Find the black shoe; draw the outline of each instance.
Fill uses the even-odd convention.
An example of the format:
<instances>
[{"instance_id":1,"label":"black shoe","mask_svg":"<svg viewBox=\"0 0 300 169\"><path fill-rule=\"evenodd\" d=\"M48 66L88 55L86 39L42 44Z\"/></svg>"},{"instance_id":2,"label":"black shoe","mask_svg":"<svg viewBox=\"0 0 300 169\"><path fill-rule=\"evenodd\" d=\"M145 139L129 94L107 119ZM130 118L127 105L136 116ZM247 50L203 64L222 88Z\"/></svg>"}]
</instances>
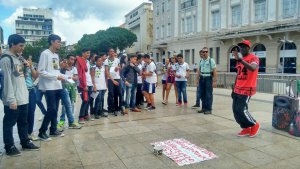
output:
<instances>
[{"instance_id":1,"label":"black shoe","mask_svg":"<svg viewBox=\"0 0 300 169\"><path fill-rule=\"evenodd\" d=\"M212 114L212 111L205 111L204 113L205 115Z\"/></svg>"},{"instance_id":2,"label":"black shoe","mask_svg":"<svg viewBox=\"0 0 300 169\"><path fill-rule=\"evenodd\" d=\"M100 116L99 115L95 115L95 119L100 119Z\"/></svg>"},{"instance_id":3,"label":"black shoe","mask_svg":"<svg viewBox=\"0 0 300 169\"><path fill-rule=\"evenodd\" d=\"M200 108L200 105L196 104L193 106L192 105L192 109L195 109Z\"/></svg>"},{"instance_id":4,"label":"black shoe","mask_svg":"<svg viewBox=\"0 0 300 169\"><path fill-rule=\"evenodd\" d=\"M114 116L118 116L118 111L114 111L113 114Z\"/></svg>"},{"instance_id":5,"label":"black shoe","mask_svg":"<svg viewBox=\"0 0 300 169\"><path fill-rule=\"evenodd\" d=\"M62 132L56 131L54 132L50 132L50 136L53 137L58 137L59 136L64 137L64 134Z\"/></svg>"},{"instance_id":6,"label":"black shoe","mask_svg":"<svg viewBox=\"0 0 300 169\"><path fill-rule=\"evenodd\" d=\"M9 156L16 157L16 156L20 156L21 154L21 153L15 146L11 146L10 148L6 150L6 154Z\"/></svg>"},{"instance_id":7,"label":"black shoe","mask_svg":"<svg viewBox=\"0 0 300 169\"><path fill-rule=\"evenodd\" d=\"M23 150L36 151L40 150L39 149L39 147L35 146L30 140L27 144L23 145L22 146Z\"/></svg>"},{"instance_id":8,"label":"black shoe","mask_svg":"<svg viewBox=\"0 0 300 169\"><path fill-rule=\"evenodd\" d=\"M103 112L108 112L108 110L104 109L103 108Z\"/></svg>"},{"instance_id":9,"label":"black shoe","mask_svg":"<svg viewBox=\"0 0 300 169\"><path fill-rule=\"evenodd\" d=\"M39 133L38 136L40 140L45 141L50 141L53 139L49 138L49 136L45 133Z\"/></svg>"},{"instance_id":10,"label":"black shoe","mask_svg":"<svg viewBox=\"0 0 300 169\"><path fill-rule=\"evenodd\" d=\"M206 111L202 109L203 110L199 110L198 113L204 113Z\"/></svg>"}]
</instances>

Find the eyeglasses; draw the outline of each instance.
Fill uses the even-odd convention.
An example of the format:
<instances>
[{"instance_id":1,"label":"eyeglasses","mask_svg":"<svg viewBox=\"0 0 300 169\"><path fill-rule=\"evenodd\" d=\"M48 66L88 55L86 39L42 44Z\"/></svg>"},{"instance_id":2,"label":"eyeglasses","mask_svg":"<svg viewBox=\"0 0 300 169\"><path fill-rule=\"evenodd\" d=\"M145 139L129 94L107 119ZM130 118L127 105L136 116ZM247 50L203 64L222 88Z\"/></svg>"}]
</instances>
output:
<instances>
[{"instance_id":1,"label":"eyeglasses","mask_svg":"<svg viewBox=\"0 0 300 169\"><path fill-rule=\"evenodd\" d=\"M202 51L202 53L208 53L208 51Z\"/></svg>"}]
</instances>

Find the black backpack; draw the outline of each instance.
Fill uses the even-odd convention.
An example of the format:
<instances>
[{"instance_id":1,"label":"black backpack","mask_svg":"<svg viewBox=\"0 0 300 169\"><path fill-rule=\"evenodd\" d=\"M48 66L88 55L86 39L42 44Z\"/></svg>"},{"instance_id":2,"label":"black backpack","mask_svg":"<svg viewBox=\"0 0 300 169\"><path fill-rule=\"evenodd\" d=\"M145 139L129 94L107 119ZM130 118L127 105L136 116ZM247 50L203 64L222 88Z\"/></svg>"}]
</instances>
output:
<instances>
[{"instance_id":1,"label":"black backpack","mask_svg":"<svg viewBox=\"0 0 300 169\"><path fill-rule=\"evenodd\" d=\"M0 66L0 99L2 100L4 85L4 78L5 78L2 70ZM5 54L1 55L0 63L2 59L6 57L9 58L9 59L11 63L11 68L13 71L13 66L14 66L12 57L10 55Z\"/></svg>"}]
</instances>

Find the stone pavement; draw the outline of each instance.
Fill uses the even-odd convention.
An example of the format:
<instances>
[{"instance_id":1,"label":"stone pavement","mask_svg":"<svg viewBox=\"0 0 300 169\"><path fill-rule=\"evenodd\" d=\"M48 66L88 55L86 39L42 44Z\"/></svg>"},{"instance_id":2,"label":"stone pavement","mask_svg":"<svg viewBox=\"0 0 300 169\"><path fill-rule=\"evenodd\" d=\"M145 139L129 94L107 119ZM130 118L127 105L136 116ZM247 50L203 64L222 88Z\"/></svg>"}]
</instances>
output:
<instances>
[{"instance_id":1,"label":"stone pavement","mask_svg":"<svg viewBox=\"0 0 300 169\"><path fill-rule=\"evenodd\" d=\"M169 105L165 106L161 105L161 89L156 95L156 99L157 107L156 111L144 111L140 113L129 113L129 115L115 117L111 116L94 121L89 122L80 130L69 129L65 131L66 136L62 138L55 138L50 142L34 142L41 147L41 150L36 152L26 152L22 151L22 156L16 157L0 156L0 168L7 169L29 169L44 168L67 169L72 168L103 169L147 169L188 168L225 169L250 169L254 168L269 169L279 169L283 168L294 169L299 168L300 150L300 140L283 132L273 129L271 125L272 105L273 95L259 93L253 97L250 102L250 110L255 118L261 123L262 128L258 136L254 138L250 138L246 137L240 138L236 136L240 129L233 119L233 115L231 109L231 103L230 90L224 89L215 89L214 96L213 114L209 115L199 114L190 108L194 104L195 98L195 88L188 88L189 107L175 107L174 92L172 91ZM183 138L197 145L215 153L219 158L191 165L180 167L174 162L163 155L158 157L153 155L151 143L155 141L160 141L174 138ZM2 131L1 127L0 136L0 145L3 152ZM20 148L18 136L15 134L16 145ZM78 114L80 103L80 99L78 99L76 113ZM36 125L35 132L40 126L40 122L36 120ZM36 119L42 115L37 108ZM1 124L3 113L1 114Z\"/></svg>"}]
</instances>

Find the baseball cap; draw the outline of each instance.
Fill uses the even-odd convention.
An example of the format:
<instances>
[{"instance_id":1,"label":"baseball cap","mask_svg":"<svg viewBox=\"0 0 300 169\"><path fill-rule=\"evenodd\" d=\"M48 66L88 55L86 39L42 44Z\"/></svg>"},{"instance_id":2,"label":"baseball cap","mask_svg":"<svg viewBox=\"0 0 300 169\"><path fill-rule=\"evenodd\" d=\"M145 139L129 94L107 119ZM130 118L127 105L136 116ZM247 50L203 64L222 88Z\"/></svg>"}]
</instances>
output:
<instances>
[{"instance_id":1,"label":"baseball cap","mask_svg":"<svg viewBox=\"0 0 300 169\"><path fill-rule=\"evenodd\" d=\"M242 42L238 43L238 46L245 45L249 47L251 47L251 42L248 40L243 40Z\"/></svg>"}]
</instances>

